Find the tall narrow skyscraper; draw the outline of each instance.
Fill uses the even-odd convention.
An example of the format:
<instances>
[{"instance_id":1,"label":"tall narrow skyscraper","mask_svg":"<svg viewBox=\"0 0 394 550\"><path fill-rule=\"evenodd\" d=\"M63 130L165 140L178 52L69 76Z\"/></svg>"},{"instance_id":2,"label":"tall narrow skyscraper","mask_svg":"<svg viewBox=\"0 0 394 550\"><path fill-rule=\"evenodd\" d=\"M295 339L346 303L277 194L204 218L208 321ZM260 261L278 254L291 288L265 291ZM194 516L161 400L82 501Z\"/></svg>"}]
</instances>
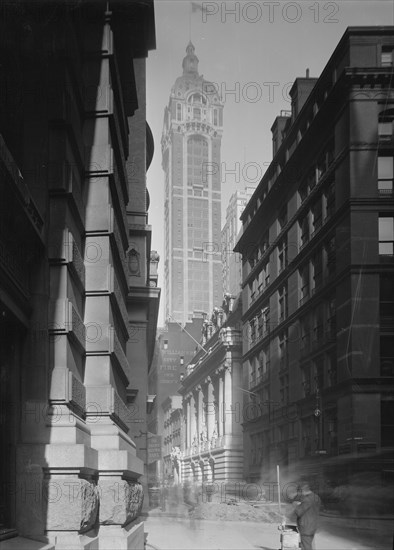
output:
<instances>
[{"instance_id":1,"label":"tall narrow skyscraper","mask_svg":"<svg viewBox=\"0 0 394 550\"><path fill-rule=\"evenodd\" d=\"M198 73L198 61L193 44L189 42L182 64L183 73L176 81L171 91L169 102L165 109L162 142L162 164L165 175L165 317L184 323L200 312L209 312L222 301L221 228L221 199L220 154L223 119L223 106L216 87Z\"/></svg>"}]
</instances>

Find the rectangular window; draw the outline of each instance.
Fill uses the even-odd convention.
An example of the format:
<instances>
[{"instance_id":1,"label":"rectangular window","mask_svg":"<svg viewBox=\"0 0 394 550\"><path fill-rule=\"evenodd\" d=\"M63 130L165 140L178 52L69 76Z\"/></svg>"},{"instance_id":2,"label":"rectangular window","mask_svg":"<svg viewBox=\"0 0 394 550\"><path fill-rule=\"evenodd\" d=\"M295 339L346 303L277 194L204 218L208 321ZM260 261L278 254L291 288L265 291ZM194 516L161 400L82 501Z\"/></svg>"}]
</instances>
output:
<instances>
[{"instance_id":1,"label":"rectangular window","mask_svg":"<svg viewBox=\"0 0 394 550\"><path fill-rule=\"evenodd\" d=\"M317 359L313 362L313 368L314 380L313 391L317 393L318 394L320 394L324 387L324 361L322 357Z\"/></svg>"},{"instance_id":2,"label":"rectangular window","mask_svg":"<svg viewBox=\"0 0 394 550\"><path fill-rule=\"evenodd\" d=\"M325 245L324 249L325 259L325 277L329 278L330 277L335 274L336 264L335 238L334 237L328 241Z\"/></svg>"},{"instance_id":3,"label":"rectangular window","mask_svg":"<svg viewBox=\"0 0 394 550\"><path fill-rule=\"evenodd\" d=\"M300 334L301 338L300 345L300 351L304 354L308 352L309 351L310 337L310 333L309 318L305 317L300 320Z\"/></svg>"},{"instance_id":4,"label":"rectangular window","mask_svg":"<svg viewBox=\"0 0 394 550\"><path fill-rule=\"evenodd\" d=\"M309 366L305 367L302 371L302 381L304 392L304 396L306 397L310 395L312 391L312 389L311 370Z\"/></svg>"},{"instance_id":5,"label":"rectangular window","mask_svg":"<svg viewBox=\"0 0 394 550\"><path fill-rule=\"evenodd\" d=\"M267 334L269 330L270 318L270 308L267 306L262 309L261 314L261 319L263 335Z\"/></svg>"},{"instance_id":6,"label":"rectangular window","mask_svg":"<svg viewBox=\"0 0 394 550\"><path fill-rule=\"evenodd\" d=\"M301 268L299 273L300 275L300 287L301 291L300 300L300 305L301 305L308 299L310 292L309 266L309 263Z\"/></svg>"},{"instance_id":7,"label":"rectangular window","mask_svg":"<svg viewBox=\"0 0 394 550\"><path fill-rule=\"evenodd\" d=\"M326 327L325 332L326 330L327 339L330 341L334 341L336 337L336 305L335 298L330 298L332 299L327 300L325 304L325 309Z\"/></svg>"},{"instance_id":8,"label":"rectangular window","mask_svg":"<svg viewBox=\"0 0 394 550\"><path fill-rule=\"evenodd\" d=\"M281 404L287 404L289 401L289 377L286 373L286 375L280 377L280 398Z\"/></svg>"},{"instance_id":9,"label":"rectangular window","mask_svg":"<svg viewBox=\"0 0 394 550\"><path fill-rule=\"evenodd\" d=\"M257 317L258 331L258 336L259 338L263 336L264 332L264 323L262 313L260 312Z\"/></svg>"},{"instance_id":10,"label":"rectangular window","mask_svg":"<svg viewBox=\"0 0 394 550\"><path fill-rule=\"evenodd\" d=\"M280 273L286 268L287 264L287 243L285 239L283 239L278 245L278 274Z\"/></svg>"},{"instance_id":11,"label":"rectangular window","mask_svg":"<svg viewBox=\"0 0 394 550\"><path fill-rule=\"evenodd\" d=\"M394 447L394 401L381 401L381 447Z\"/></svg>"},{"instance_id":12,"label":"rectangular window","mask_svg":"<svg viewBox=\"0 0 394 550\"><path fill-rule=\"evenodd\" d=\"M335 386L337 383L337 366L336 359L335 355L331 355L327 356L327 376L328 386L331 387Z\"/></svg>"},{"instance_id":13,"label":"rectangular window","mask_svg":"<svg viewBox=\"0 0 394 550\"><path fill-rule=\"evenodd\" d=\"M391 317L393 316L394 306L394 279L392 275L388 273L380 275L380 280L379 297L380 307L381 329L383 328L381 323L389 324L391 327Z\"/></svg>"},{"instance_id":14,"label":"rectangular window","mask_svg":"<svg viewBox=\"0 0 394 550\"><path fill-rule=\"evenodd\" d=\"M394 334L388 335L380 335L380 372L381 376L394 377Z\"/></svg>"},{"instance_id":15,"label":"rectangular window","mask_svg":"<svg viewBox=\"0 0 394 550\"><path fill-rule=\"evenodd\" d=\"M256 318L254 318L249 322L250 332L250 340L252 344L255 341L256 337L256 329L257 325Z\"/></svg>"},{"instance_id":16,"label":"rectangular window","mask_svg":"<svg viewBox=\"0 0 394 550\"><path fill-rule=\"evenodd\" d=\"M193 108L193 119L198 120L196 121L201 121L201 109L199 108Z\"/></svg>"},{"instance_id":17,"label":"rectangular window","mask_svg":"<svg viewBox=\"0 0 394 550\"><path fill-rule=\"evenodd\" d=\"M250 387L253 387L256 383L256 363L255 358L254 358L250 360Z\"/></svg>"},{"instance_id":18,"label":"rectangular window","mask_svg":"<svg viewBox=\"0 0 394 550\"><path fill-rule=\"evenodd\" d=\"M309 222L308 215L301 220L300 219L300 224L301 240L300 247L301 249L308 243L309 239Z\"/></svg>"},{"instance_id":19,"label":"rectangular window","mask_svg":"<svg viewBox=\"0 0 394 550\"><path fill-rule=\"evenodd\" d=\"M393 256L394 234L394 217L384 216L379 216L379 256Z\"/></svg>"},{"instance_id":20,"label":"rectangular window","mask_svg":"<svg viewBox=\"0 0 394 550\"><path fill-rule=\"evenodd\" d=\"M319 198L317 202L313 205L311 209L312 215L312 221L313 231L312 236L318 231L322 224L322 205L321 198Z\"/></svg>"},{"instance_id":21,"label":"rectangular window","mask_svg":"<svg viewBox=\"0 0 394 550\"><path fill-rule=\"evenodd\" d=\"M287 330L284 330L279 333L278 338L279 351L280 367L282 369L287 367L288 357L288 351L287 347L288 341L288 337Z\"/></svg>"},{"instance_id":22,"label":"rectangular window","mask_svg":"<svg viewBox=\"0 0 394 550\"><path fill-rule=\"evenodd\" d=\"M326 190L325 193L325 205L326 203L325 221L333 215L335 211L335 184L333 181Z\"/></svg>"},{"instance_id":23,"label":"rectangular window","mask_svg":"<svg viewBox=\"0 0 394 550\"><path fill-rule=\"evenodd\" d=\"M313 332L313 341L315 345L320 345L322 341L324 332L323 317L323 311L322 306L318 306L315 310L314 312L313 319L314 323Z\"/></svg>"},{"instance_id":24,"label":"rectangular window","mask_svg":"<svg viewBox=\"0 0 394 550\"><path fill-rule=\"evenodd\" d=\"M287 222L287 204L285 204L280 211L278 215L279 232L280 231L281 231L286 224Z\"/></svg>"},{"instance_id":25,"label":"rectangular window","mask_svg":"<svg viewBox=\"0 0 394 550\"><path fill-rule=\"evenodd\" d=\"M177 103L176 110L176 115L177 121L181 121L182 117L182 109L181 104Z\"/></svg>"},{"instance_id":26,"label":"rectangular window","mask_svg":"<svg viewBox=\"0 0 394 550\"><path fill-rule=\"evenodd\" d=\"M393 48L389 46L389 47L382 46L381 59L381 66L384 67L391 67L393 64Z\"/></svg>"},{"instance_id":27,"label":"rectangular window","mask_svg":"<svg viewBox=\"0 0 394 550\"><path fill-rule=\"evenodd\" d=\"M279 322L283 321L287 316L287 289L285 285L278 290L278 294L279 316Z\"/></svg>"},{"instance_id":28,"label":"rectangular window","mask_svg":"<svg viewBox=\"0 0 394 550\"><path fill-rule=\"evenodd\" d=\"M391 137L393 134L393 123L390 121L380 121L378 127L378 133L380 138L384 138Z\"/></svg>"},{"instance_id":29,"label":"rectangular window","mask_svg":"<svg viewBox=\"0 0 394 550\"><path fill-rule=\"evenodd\" d=\"M261 378L266 377L269 371L270 362L269 347L263 349L260 353L259 360L259 373Z\"/></svg>"},{"instance_id":30,"label":"rectangular window","mask_svg":"<svg viewBox=\"0 0 394 550\"><path fill-rule=\"evenodd\" d=\"M269 262L266 263L264 267L264 282L266 288L269 285L270 281L270 266Z\"/></svg>"},{"instance_id":31,"label":"rectangular window","mask_svg":"<svg viewBox=\"0 0 394 550\"><path fill-rule=\"evenodd\" d=\"M314 255L312 259L313 279L313 287L312 292L314 293L322 284L323 279L322 274L322 251L318 250Z\"/></svg>"},{"instance_id":32,"label":"rectangular window","mask_svg":"<svg viewBox=\"0 0 394 550\"><path fill-rule=\"evenodd\" d=\"M214 125L218 125L218 113L217 109L214 109L213 112L213 123Z\"/></svg>"},{"instance_id":33,"label":"rectangular window","mask_svg":"<svg viewBox=\"0 0 394 550\"><path fill-rule=\"evenodd\" d=\"M393 177L394 169L393 171L394 163L394 158L391 156L379 156L378 159L378 191L380 195L385 195L393 193Z\"/></svg>"},{"instance_id":34,"label":"rectangular window","mask_svg":"<svg viewBox=\"0 0 394 550\"><path fill-rule=\"evenodd\" d=\"M324 152L319 158L316 167L316 182L318 182L321 177L322 177L326 170L326 155Z\"/></svg>"}]
</instances>

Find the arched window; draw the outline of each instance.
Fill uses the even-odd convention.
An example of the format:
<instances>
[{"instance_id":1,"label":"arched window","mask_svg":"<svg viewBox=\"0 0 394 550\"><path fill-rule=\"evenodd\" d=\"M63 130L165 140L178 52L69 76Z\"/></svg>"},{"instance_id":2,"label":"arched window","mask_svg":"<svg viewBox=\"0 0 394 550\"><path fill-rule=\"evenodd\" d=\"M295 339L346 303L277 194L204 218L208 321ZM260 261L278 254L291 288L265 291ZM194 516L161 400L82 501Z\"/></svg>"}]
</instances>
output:
<instances>
[{"instance_id":1,"label":"arched window","mask_svg":"<svg viewBox=\"0 0 394 550\"><path fill-rule=\"evenodd\" d=\"M198 93L194 93L189 96L188 101L189 103L206 105L207 101L206 99L202 94Z\"/></svg>"},{"instance_id":2,"label":"arched window","mask_svg":"<svg viewBox=\"0 0 394 550\"><path fill-rule=\"evenodd\" d=\"M213 123L214 125L218 125L218 113L217 109L214 109L213 112Z\"/></svg>"},{"instance_id":3,"label":"arched window","mask_svg":"<svg viewBox=\"0 0 394 550\"><path fill-rule=\"evenodd\" d=\"M199 121L201 121L201 109L199 108L194 107L193 110L193 119Z\"/></svg>"},{"instance_id":4,"label":"arched window","mask_svg":"<svg viewBox=\"0 0 394 550\"><path fill-rule=\"evenodd\" d=\"M182 107L180 103L177 103L176 106L176 119L177 121L181 121L182 119Z\"/></svg>"}]
</instances>

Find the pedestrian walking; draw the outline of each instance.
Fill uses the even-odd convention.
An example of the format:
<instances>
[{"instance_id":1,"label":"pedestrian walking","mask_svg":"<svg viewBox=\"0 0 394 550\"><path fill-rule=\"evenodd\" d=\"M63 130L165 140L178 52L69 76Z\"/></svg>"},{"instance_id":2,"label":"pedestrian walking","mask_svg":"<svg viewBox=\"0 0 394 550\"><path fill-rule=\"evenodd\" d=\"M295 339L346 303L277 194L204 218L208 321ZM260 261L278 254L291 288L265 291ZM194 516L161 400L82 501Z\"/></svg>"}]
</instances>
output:
<instances>
[{"instance_id":1,"label":"pedestrian walking","mask_svg":"<svg viewBox=\"0 0 394 550\"><path fill-rule=\"evenodd\" d=\"M166 511L166 508L169 490L168 489L168 482L166 481L162 484L160 496L161 496L161 509L162 511Z\"/></svg>"},{"instance_id":2,"label":"pedestrian walking","mask_svg":"<svg viewBox=\"0 0 394 550\"><path fill-rule=\"evenodd\" d=\"M300 494L295 498L299 499L293 503L295 512L297 519L297 524L301 539L301 550L313 550L313 541L318 525L321 501L318 495L312 492L308 482L303 482L300 486Z\"/></svg>"}]
</instances>

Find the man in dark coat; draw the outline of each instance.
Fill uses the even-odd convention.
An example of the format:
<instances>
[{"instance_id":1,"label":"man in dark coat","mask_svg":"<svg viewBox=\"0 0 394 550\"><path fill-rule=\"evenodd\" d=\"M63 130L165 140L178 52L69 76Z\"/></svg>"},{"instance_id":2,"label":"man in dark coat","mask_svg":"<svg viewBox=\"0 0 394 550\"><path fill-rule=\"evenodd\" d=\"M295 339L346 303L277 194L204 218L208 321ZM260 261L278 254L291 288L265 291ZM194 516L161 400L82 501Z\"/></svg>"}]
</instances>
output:
<instances>
[{"instance_id":1,"label":"man in dark coat","mask_svg":"<svg viewBox=\"0 0 394 550\"><path fill-rule=\"evenodd\" d=\"M314 537L318 526L318 521L321 503L319 496L312 492L308 484L304 482L300 487L301 492L300 493L299 502L294 504L294 511L297 517L297 523L301 539L301 546L302 550L312 550L313 546L312 546Z\"/></svg>"}]
</instances>

